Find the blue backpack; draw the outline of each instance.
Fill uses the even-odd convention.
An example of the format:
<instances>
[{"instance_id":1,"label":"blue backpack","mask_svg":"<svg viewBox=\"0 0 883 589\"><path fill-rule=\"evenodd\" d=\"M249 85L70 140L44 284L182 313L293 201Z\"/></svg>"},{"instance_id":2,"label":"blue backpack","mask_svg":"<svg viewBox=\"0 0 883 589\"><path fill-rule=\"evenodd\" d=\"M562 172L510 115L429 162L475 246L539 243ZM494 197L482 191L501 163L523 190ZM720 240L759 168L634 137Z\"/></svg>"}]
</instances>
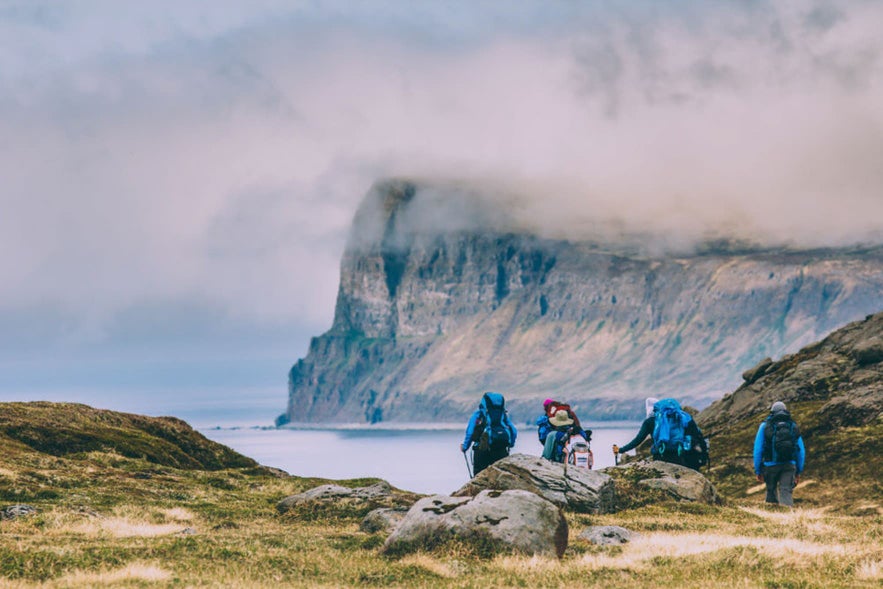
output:
<instances>
[{"instance_id":1,"label":"blue backpack","mask_svg":"<svg viewBox=\"0 0 883 589\"><path fill-rule=\"evenodd\" d=\"M692 439L685 431L692 418L689 414L682 410L678 402L674 399L662 399L654 404L654 416L653 445L650 451L655 455L676 452L679 456L692 448Z\"/></svg>"},{"instance_id":2,"label":"blue backpack","mask_svg":"<svg viewBox=\"0 0 883 589\"><path fill-rule=\"evenodd\" d=\"M482 449L500 448L509 448L512 444L510 432L503 422L503 417L506 412L504 398L500 393L488 392L483 395L479 405L483 430L480 435L479 444Z\"/></svg>"}]
</instances>

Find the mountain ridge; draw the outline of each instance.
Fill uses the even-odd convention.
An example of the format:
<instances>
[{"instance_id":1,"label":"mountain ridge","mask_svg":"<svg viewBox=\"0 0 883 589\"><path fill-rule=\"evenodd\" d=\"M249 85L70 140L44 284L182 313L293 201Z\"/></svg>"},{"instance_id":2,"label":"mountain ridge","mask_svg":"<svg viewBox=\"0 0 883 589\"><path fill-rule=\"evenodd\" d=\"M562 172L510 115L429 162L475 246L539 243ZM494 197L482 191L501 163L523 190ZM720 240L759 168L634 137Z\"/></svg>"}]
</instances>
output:
<instances>
[{"instance_id":1,"label":"mountain ridge","mask_svg":"<svg viewBox=\"0 0 883 589\"><path fill-rule=\"evenodd\" d=\"M343 260L334 321L328 332L312 340L307 354L289 372L289 407L277 422L314 422L455 421L464 419L484 390L502 391L517 422L528 421L545 396L565 398L590 419L639 419L644 396L675 396L702 408L738 385L741 373L762 358L793 351L848 322L883 309L883 246L772 250L736 240L712 240L688 254L654 254L628 244L606 244L550 238L514 230L510 216L498 206L486 206L476 194L397 180L375 184L357 211Z\"/></svg>"}]
</instances>

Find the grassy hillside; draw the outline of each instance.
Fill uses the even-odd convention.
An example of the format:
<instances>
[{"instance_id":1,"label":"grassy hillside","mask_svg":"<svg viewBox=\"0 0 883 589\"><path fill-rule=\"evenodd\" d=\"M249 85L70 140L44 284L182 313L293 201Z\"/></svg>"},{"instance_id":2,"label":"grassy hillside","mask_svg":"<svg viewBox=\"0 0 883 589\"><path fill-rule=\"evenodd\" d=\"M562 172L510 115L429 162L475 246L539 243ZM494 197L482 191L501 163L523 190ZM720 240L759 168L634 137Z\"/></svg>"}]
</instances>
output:
<instances>
[{"instance_id":1,"label":"grassy hillside","mask_svg":"<svg viewBox=\"0 0 883 589\"><path fill-rule=\"evenodd\" d=\"M400 491L382 502L315 506L279 516L275 507L279 500L327 481L288 476L257 466L201 437L180 421L123 415L80 406L39 403L0 405L5 417L0 435L0 507L23 502L38 508L37 515L0 521L0 585L7 587L185 586L190 587L535 587L579 585L589 587L644 587L658 585L710 587L878 587L883 578L883 517L878 510L834 513L826 507L788 511L763 508L757 497L738 494L721 507L662 503L604 516L568 515L571 543L562 561L506 555L486 556L454 544L441 551L388 559L378 554L385 535L359 531L360 519L373 507L414 502L416 495ZM641 533L641 538L621 547L596 547L577 538L586 525L620 525ZM196 461L216 457L210 468L193 468L185 455ZM84 444L72 453L57 440L74 439ZM368 485L373 480L342 481L350 487ZM156 442L164 451L142 452Z\"/></svg>"},{"instance_id":2,"label":"grassy hillside","mask_svg":"<svg viewBox=\"0 0 883 589\"><path fill-rule=\"evenodd\" d=\"M807 450L806 472L795 496L798 505L831 507L839 511L878 513L883 506L883 382L883 312L844 327L823 340L775 362L767 361L754 370L746 372L746 381L740 388L703 411L697 419L705 434L711 438L712 466L710 477L720 491L732 498L739 499L758 492L753 476L752 457L753 441L759 425L768 414L771 403L778 400L784 401L801 430Z\"/></svg>"}]
</instances>

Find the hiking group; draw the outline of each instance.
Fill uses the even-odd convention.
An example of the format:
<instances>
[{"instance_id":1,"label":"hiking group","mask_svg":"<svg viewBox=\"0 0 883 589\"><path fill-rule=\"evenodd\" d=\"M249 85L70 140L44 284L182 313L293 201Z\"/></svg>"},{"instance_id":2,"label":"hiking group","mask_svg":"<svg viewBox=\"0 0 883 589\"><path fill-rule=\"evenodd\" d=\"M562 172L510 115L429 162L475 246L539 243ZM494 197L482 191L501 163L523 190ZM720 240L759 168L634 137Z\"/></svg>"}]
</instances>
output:
<instances>
[{"instance_id":1,"label":"hiking group","mask_svg":"<svg viewBox=\"0 0 883 589\"><path fill-rule=\"evenodd\" d=\"M776 402L771 407L770 414L760 425L754 441L754 471L758 480L766 483L766 502L793 506L792 490L804 469L805 447L797 426L783 402ZM635 449L650 436L652 441L650 452L653 459L682 465L696 470L709 464L708 444L691 415L673 398L660 399L647 398L645 402L646 417L634 439L622 446L612 445L617 464L620 454ZM469 476L475 476L494 462L508 456L517 439L517 430L506 412L504 398L500 393L488 392L483 395L478 408L470 417L460 449L465 454L472 447L473 469ZM543 403L543 413L536 421L538 439L543 448L542 457L553 462L560 462L591 469L594 461L590 446L592 432L583 428L571 405L547 398Z\"/></svg>"},{"instance_id":2,"label":"hiking group","mask_svg":"<svg viewBox=\"0 0 883 589\"><path fill-rule=\"evenodd\" d=\"M575 413L568 404L558 402L547 398L543 403L544 413L536 421L538 438L540 443L544 447L542 457L554 462L560 462L588 468L592 468L594 462L593 455L590 449L591 431L582 427Z\"/></svg>"}]
</instances>

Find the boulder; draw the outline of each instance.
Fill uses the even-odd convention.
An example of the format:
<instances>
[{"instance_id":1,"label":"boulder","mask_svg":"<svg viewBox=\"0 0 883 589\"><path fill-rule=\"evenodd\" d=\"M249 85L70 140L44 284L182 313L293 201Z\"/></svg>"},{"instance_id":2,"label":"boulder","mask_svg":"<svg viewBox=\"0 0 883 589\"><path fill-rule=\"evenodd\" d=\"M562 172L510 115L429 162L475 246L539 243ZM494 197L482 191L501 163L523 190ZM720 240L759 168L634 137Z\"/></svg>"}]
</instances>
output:
<instances>
[{"instance_id":1,"label":"boulder","mask_svg":"<svg viewBox=\"0 0 883 589\"><path fill-rule=\"evenodd\" d=\"M390 533L403 520L408 511L408 508L379 508L368 513L362 521L359 530L369 533L382 532Z\"/></svg>"},{"instance_id":2,"label":"boulder","mask_svg":"<svg viewBox=\"0 0 883 589\"><path fill-rule=\"evenodd\" d=\"M562 556L567 546L568 526L564 515L557 506L534 493L522 490L493 491L485 490L472 497L458 497L439 495L423 498L414 504L384 544L383 553L397 555L440 547L451 541L459 541L471 546L480 554L489 556L501 552L514 552L529 555Z\"/></svg>"},{"instance_id":3,"label":"boulder","mask_svg":"<svg viewBox=\"0 0 883 589\"><path fill-rule=\"evenodd\" d=\"M614 511L614 483L610 476L601 472L552 462L540 457L515 454L494 463L476 476L452 495L457 496L474 496L486 489L509 490L519 489L532 492L560 507L571 511L589 513L609 513Z\"/></svg>"},{"instance_id":4,"label":"boulder","mask_svg":"<svg viewBox=\"0 0 883 589\"><path fill-rule=\"evenodd\" d=\"M883 361L883 338L877 336L856 344L851 351L851 354L859 366L866 366Z\"/></svg>"},{"instance_id":5,"label":"boulder","mask_svg":"<svg viewBox=\"0 0 883 589\"><path fill-rule=\"evenodd\" d=\"M766 357L753 367L743 372L742 377L746 384L752 384L764 375L773 364L772 358Z\"/></svg>"},{"instance_id":6,"label":"boulder","mask_svg":"<svg viewBox=\"0 0 883 589\"><path fill-rule=\"evenodd\" d=\"M5 520L9 520L32 515L36 514L37 510L33 506L21 504L9 506L0 511L0 519Z\"/></svg>"},{"instance_id":7,"label":"boulder","mask_svg":"<svg viewBox=\"0 0 883 589\"><path fill-rule=\"evenodd\" d=\"M277 511L284 513L298 505L313 501L331 501L346 498L369 501L388 497L391 493L391 486L385 481L381 481L370 486L351 489L343 486L330 484L319 486L299 494L286 497L277 504Z\"/></svg>"},{"instance_id":8,"label":"boulder","mask_svg":"<svg viewBox=\"0 0 883 589\"><path fill-rule=\"evenodd\" d=\"M708 479L696 470L681 465L648 459L637 461L600 470L614 477L617 482L617 495L627 495L628 502L634 505L651 502L661 492L670 497L680 501L688 501L709 504L718 504L722 502L714 487ZM656 491L655 496L642 500L642 490L649 490L651 495Z\"/></svg>"},{"instance_id":9,"label":"boulder","mask_svg":"<svg viewBox=\"0 0 883 589\"><path fill-rule=\"evenodd\" d=\"M628 543L631 539L639 537L637 534L619 526L592 526L583 531L578 537L597 545L618 545Z\"/></svg>"}]
</instances>

